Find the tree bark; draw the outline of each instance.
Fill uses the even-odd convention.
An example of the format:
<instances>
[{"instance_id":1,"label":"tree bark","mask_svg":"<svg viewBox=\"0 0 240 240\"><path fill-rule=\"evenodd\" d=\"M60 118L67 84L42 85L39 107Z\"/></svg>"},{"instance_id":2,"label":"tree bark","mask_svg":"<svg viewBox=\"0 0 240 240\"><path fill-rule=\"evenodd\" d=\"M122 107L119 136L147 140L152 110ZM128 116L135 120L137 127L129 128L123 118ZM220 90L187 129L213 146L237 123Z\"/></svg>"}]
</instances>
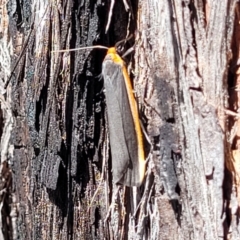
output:
<instances>
[{"instance_id":1,"label":"tree bark","mask_svg":"<svg viewBox=\"0 0 240 240\"><path fill-rule=\"evenodd\" d=\"M227 1L155 1L151 0L95 1L28 1L10 0L1 2L2 10L0 50L1 62L0 96L1 108L0 115L1 157L0 178L1 224L0 239L183 239L239 239L240 169L238 94L239 18L239 3L233 0ZM106 105L101 74L102 63L106 54L105 50L97 49L61 53L57 50L99 45L110 47L131 34L135 36L124 44L124 51L133 46L134 51L126 60L129 74L132 80L141 120L147 136L145 145L147 169L142 187L127 187L114 184L112 180L112 168Z\"/></svg>"}]
</instances>

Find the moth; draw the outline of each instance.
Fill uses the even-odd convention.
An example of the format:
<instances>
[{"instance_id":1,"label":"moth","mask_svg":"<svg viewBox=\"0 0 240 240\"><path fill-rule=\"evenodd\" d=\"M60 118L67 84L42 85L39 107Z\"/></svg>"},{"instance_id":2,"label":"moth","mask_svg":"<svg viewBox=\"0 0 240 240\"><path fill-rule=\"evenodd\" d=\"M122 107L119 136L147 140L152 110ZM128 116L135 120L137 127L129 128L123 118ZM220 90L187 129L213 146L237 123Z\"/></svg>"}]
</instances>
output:
<instances>
[{"instance_id":1,"label":"moth","mask_svg":"<svg viewBox=\"0 0 240 240\"><path fill-rule=\"evenodd\" d=\"M113 181L116 183L120 183L127 186L140 186L144 178L145 172L145 161L143 139L137 104L135 98L131 81L126 68L125 63L117 53L116 48L113 47L108 49L107 54L102 65L102 74L104 82L107 110L108 121L110 137L110 143L112 159L112 167Z\"/></svg>"}]
</instances>

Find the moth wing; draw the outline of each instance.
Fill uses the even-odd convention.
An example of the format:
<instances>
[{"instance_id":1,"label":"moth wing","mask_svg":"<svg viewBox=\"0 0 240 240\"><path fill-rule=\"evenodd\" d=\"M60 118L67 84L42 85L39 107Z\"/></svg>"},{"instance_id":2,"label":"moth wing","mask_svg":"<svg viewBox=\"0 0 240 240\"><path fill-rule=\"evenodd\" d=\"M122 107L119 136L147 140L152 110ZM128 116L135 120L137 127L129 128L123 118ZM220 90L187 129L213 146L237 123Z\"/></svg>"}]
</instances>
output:
<instances>
[{"instance_id":1,"label":"moth wing","mask_svg":"<svg viewBox=\"0 0 240 240\"><path fill-rule=\"evenodd\" d=\"M121 183L128 186L137 186L141 184L139 174L138 150L138 146L135 129L128 98L124 77L122 73L122 66L119 65L109 60L105 60L103 64L103 72L106 99L107 107L108 121L110 136L110 140L112 159L112 163L113 181L116 183Z\"/></svg>"}]
</instances>

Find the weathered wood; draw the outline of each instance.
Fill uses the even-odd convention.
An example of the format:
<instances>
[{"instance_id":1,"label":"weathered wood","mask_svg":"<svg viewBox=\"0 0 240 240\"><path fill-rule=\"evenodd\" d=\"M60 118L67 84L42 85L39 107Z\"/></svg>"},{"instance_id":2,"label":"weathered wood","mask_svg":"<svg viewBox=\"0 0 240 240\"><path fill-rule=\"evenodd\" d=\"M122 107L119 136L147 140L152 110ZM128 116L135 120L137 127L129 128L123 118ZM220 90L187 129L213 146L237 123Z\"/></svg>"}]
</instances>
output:
<instances>
[{"instance_id":1,"label":"weathered wood","mask_svg":"<svg viewBox=\"0 0 240 240\"><path fill-rule=\"evenodd\" d=\"M11 239L198 239L239 238L239 164L238 133L232 133L238 126L238 121L232 117L238 113L238 94L232 94L231 89L238 87L238 38L239 6L235 1L152 1L94 1L77 2L69 0L63 1L10 1L2 3L4 20L1 24L9 31L1 31L3 37L0 42L1 71L0 100L1 172L0 187L7 190L0 195L2 205L0 238ZM150 150L144 184L138 188L130 188L114 185L112 181L110 149L103 80L100 76L105 51L99 49L60 53L51 51L56 50L96 45L113 46L117 42L127 37L130 33L134 33L134 39L125 44L126 49L134 45L134 52L128 60L128 69L132 79L143 125L151 142L151 147L146 142L146 152ZM233 116L220 117L225 108L232 110ZM110 4L114 4L112 15L109 19ZM106 24L110 20L110 25L106 34Z\"/></svg>"}]
</instances>

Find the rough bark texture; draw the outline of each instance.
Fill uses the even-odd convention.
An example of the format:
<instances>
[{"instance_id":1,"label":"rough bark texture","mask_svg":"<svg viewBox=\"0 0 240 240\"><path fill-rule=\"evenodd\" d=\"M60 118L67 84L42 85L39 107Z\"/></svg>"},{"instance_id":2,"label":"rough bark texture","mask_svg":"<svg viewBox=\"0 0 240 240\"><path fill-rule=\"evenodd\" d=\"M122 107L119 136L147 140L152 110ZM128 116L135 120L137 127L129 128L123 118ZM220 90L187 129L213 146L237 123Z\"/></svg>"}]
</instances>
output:
<instances>
[{"instance_id":1,"label":"rough bark texture","mask_svg":"<svg viewBox=\"0 0 240 240\"><path fill-rule=\"evenodd\" d=\"M1 140L0 192L1 226L0 239L190 239L240 239L239 212L240 199L239 96L239 37L240 5L234 0L227 1L161 0L117 1L109 0L89 1L39 1L1 0L0 77L0 134ZM102 62L106 53L99 49L60 53L51 51L95 45L113 46L118 41L127 37L131 32L135 37L125 44L125 49L134 45L134 51L127 62L130 75L132 79L143 125L151 142L151 146L146 142L146 152L149 152L145 181L139 189L113 185L111 171L111 159L103 80L100 76ZM109 19L111 20L108 31L106 27ZM115 5L110 15L111 4Z\"/></svg>"}]
</instances>

